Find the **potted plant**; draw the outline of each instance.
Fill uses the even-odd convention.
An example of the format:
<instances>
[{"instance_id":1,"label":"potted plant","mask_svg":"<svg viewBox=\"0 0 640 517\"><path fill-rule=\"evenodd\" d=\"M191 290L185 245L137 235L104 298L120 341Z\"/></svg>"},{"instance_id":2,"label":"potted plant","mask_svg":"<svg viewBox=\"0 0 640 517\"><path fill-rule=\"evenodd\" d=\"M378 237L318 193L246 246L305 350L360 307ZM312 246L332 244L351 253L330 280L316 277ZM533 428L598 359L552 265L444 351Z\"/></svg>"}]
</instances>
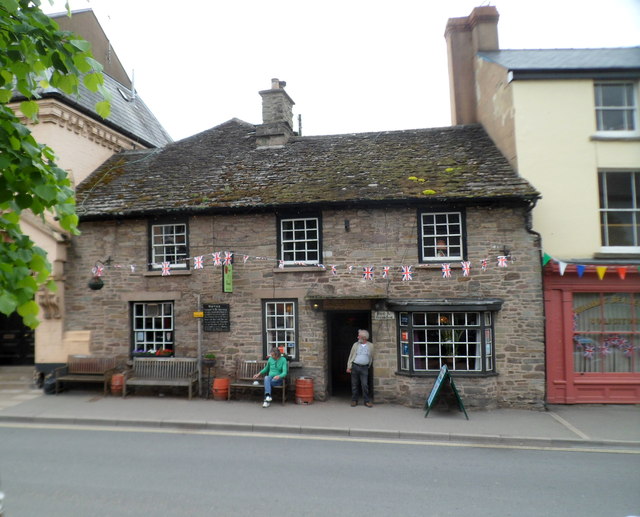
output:
<instances>
[{"instance_id":1,"label":"potted plant","mask_svg":"<svg viewBox=\"0 0 640 517\"><path fill-rule=\"evenodd\" d=\"M174 351L170 349L161 349L157 350L155 355L158 357L173 357L174 353Z\"/></svg>"},{"instance_id":2,"label":"potted plant","mask_svg":"<svg viewBox=\"0 0 640 517\"><path fill-rule=\"evenodd\" d=\"M211 367L215 366L216 362L216 357L215 353L211 352L207 352L203 354L202 358L202 362L203 366L207 367Z\"/></svg>"}]
</instances>

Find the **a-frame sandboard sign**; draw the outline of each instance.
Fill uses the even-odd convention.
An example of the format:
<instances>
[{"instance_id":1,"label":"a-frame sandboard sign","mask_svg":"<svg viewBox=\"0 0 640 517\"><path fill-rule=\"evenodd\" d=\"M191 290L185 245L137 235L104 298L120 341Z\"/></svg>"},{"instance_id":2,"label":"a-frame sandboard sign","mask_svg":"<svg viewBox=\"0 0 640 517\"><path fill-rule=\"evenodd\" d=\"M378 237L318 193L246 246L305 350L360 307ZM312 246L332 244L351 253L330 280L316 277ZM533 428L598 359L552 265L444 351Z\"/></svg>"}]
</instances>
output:
<instances>
[{"instance_id":1,"label":"a-frame sandboard sign","mask_svg":"<svg viewBox=\"0 0 640 517\"><path fill-rule=\"evenodd\" d=\"M448 382L453 391L457 401L459 409L463 412L467 420L469 419L461 399L449 370L446 364L441 367L440 372L428 397L425 403L424 409L426 410L425 417L426 418L436 401L440 393L441 389L446 382Z\"/></svg>"}]
</instances>

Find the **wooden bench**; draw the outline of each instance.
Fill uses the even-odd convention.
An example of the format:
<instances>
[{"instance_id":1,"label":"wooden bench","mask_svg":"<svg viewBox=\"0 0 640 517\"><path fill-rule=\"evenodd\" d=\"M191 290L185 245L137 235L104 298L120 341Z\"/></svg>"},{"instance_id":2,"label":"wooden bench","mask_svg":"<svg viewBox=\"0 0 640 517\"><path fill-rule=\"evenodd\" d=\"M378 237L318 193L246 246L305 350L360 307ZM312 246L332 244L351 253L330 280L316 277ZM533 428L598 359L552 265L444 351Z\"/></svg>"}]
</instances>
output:
<instances>
[{"instance_id":1,"label":"wooden bench","mask_svg":"<svg viewBox=\"0 0 640 517\"><path fill-rule=\"evenodd\" d=\"M232 391L245 389L250 390L264 390L264 382L262 377L257 385L253 383L257 380L252 377L266 367L267 361L263 360L259 361L243 360L238 360L236 364L235 374L229 385L228 396L228 400L231 400ZM282 403L284 406L286 399L286 393L287 379L285 376L282 385L276 386L272 386L273 389L280 389L282 394Z\"/></svg>"},{"instance_id":2,"label":"wooden bench","mask_svg":"<svg viewBox=\"0 0 640 517\"><path fill-rule=\"evenodd\" d=\"M172 358L133 358L133 365L132 369L124 372L123 387L122 397L125 398L128 387L137 386L154 386L187 387L190 401L192 399L193 391L193 387L199 385L198 364L198 360L194 358Z\"/></svg>"},{"instance_id":3,"label":"wooden bench","mask_svg":"<svg viewBox=\"0 0 640 517\"><path fill-rule=\"evenodd\" d=\"M69 355L67 361L67 365L54 370L55 386L55 393L58 394L61 390L62 384L66 382L89 383L103 383L104 394L107 395L112 376L115 372L118 366L118 358L114 356L74 355Z\"/></svg>"}]
</instances>

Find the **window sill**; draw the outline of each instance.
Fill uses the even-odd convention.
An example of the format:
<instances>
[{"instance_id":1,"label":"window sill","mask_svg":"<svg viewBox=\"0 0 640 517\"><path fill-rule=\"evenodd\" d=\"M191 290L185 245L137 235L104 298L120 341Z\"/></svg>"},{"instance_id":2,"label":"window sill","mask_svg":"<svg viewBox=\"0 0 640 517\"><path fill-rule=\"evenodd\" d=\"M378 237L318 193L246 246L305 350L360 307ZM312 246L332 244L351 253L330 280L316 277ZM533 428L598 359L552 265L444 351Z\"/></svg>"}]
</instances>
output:
<instances>
[{"instance_id":1,"label":"window sill","mask_svg":"<svg viewBox=\"0 0 640 517\"><path fill-rule=\"evenodd\" d=\"M316 266L286 266L282 268L277 267L273 269L273 273L325 273L327 268L323 268Z\"/></svg>"},{"instance_id":2,"label":"window sill","mask_svg":"<svg viewBox=\"0 0 640 517\"><path fill-rule=\"evenodd\" d=\"M188 276L192 274L191 270L186 270L182 269L178 270L173 270L172 268L170 275L164 275L167 276ZM162 276L162 270L153 271L147 271L143 273L143 276L148 277L157 277Z\"/></svg>"},{"instance_id":3,"label":"window sill","mask_svg":"<svg viewBox=\"0 0 640 517\"><path fill-rule=\"evenodd\" d=\"M604 133L598 133L590 137L590 141L613 141L636 142L640 142L640 135L636 134L616 134L613 131L612 134L608 134L603 132Z\"/></svg>"},{"instance_id":4,"label":"window sill","mask_svg":"<svg viewBox=\"0 0 640 517\"><path fill-rule=\"evenodd\" d=\"M438 262L422 263L415 266L414 265L415 269L435 269L439 270L442 268L442 264L446 263L450 264L451 269L461 269L462 267L461 262L464 260L460 259L455 259L443 258L442 261Z\"/></svg>"},{"instance_id":5,"label":"window sill","mask_svg":"<svg viewBox=\"0 0 640 517\"><path fill-rule=\"evenodd\" d=\"M479 378L494 377L498 376L498 372L473 372L457 371L449 370L452 376L463 378ZM437 378L440 372L438 369L438 371L434 370L435 371L423 372L415 372L411 373L406 371L396 371L395 375L403 377L420 378L433 378L433 379Z\"/></svg>"}]
</instances>

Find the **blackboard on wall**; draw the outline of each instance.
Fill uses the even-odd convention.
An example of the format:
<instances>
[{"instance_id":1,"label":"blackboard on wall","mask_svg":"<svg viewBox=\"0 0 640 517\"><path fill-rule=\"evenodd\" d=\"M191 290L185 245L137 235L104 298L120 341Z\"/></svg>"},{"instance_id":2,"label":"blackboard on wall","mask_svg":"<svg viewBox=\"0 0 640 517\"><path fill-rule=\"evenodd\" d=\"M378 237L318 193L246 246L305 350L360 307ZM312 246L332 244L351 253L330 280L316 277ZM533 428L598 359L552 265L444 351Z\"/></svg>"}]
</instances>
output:
<instances>
[{"instance_id":1,"label":"blackboard on wall","mask_svg":"<svg viewBox=\"0 0 640 517\"><path fill-rule=\"evenodd\" d=\"M207 332L230 332L230 309L228 304L205 303L203 306L204 317L203 318L203 330Z\"/></svg>"}]
</instances>

